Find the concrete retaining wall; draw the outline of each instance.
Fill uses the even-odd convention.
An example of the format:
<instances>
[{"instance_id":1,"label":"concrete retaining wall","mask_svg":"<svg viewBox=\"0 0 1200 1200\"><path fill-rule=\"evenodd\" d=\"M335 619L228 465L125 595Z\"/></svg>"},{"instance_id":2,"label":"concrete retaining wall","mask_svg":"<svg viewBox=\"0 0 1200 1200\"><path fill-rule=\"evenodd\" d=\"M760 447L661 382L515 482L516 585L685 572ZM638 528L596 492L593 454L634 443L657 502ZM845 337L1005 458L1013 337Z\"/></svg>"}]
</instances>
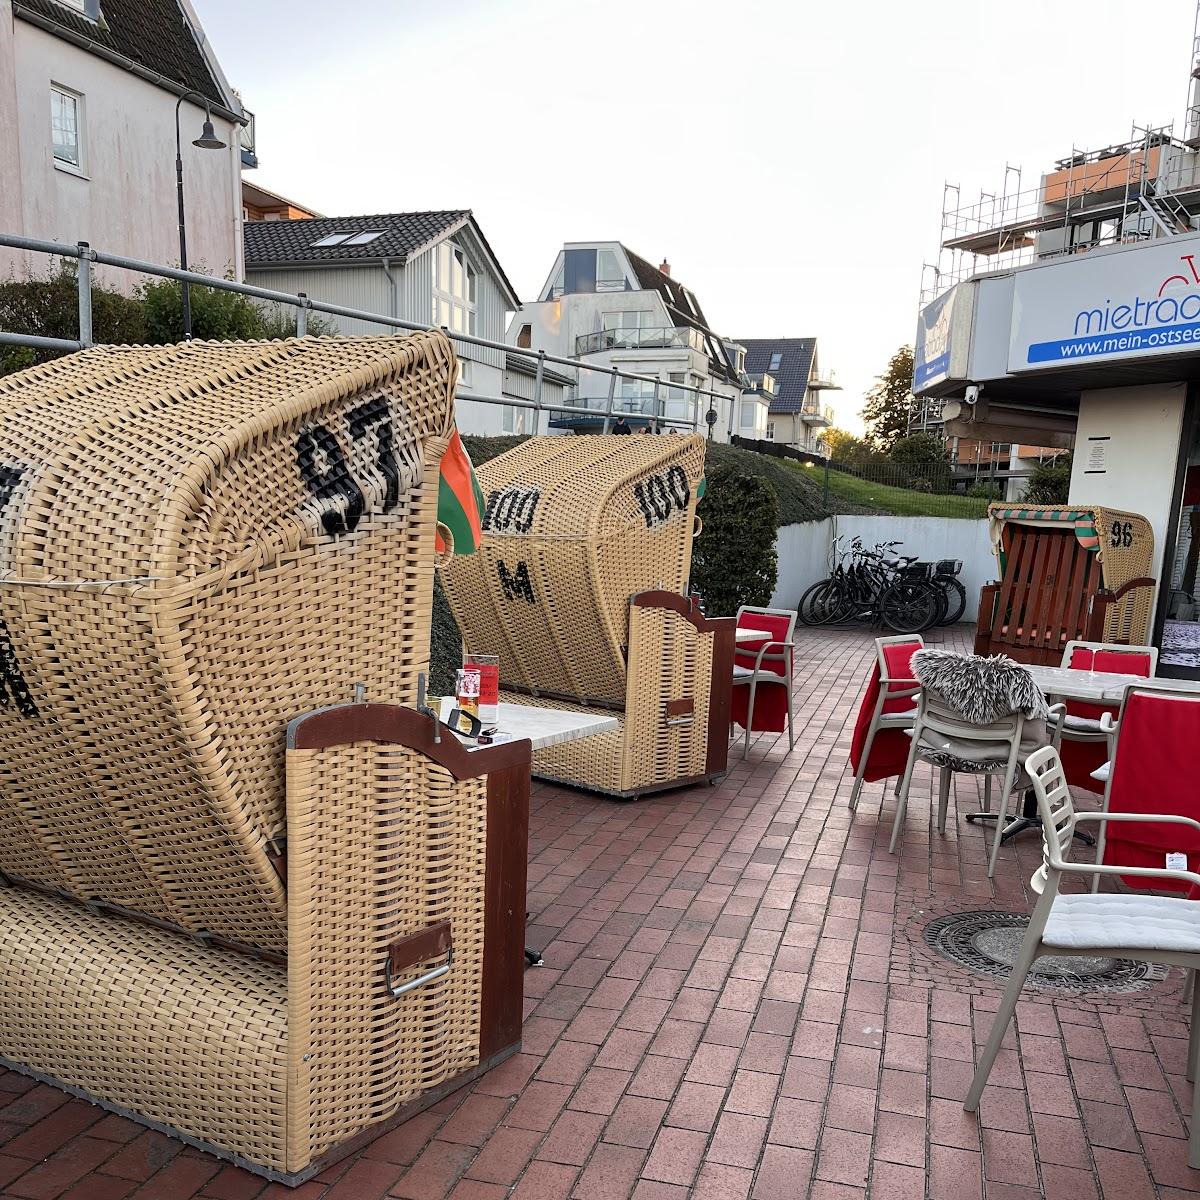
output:
<instances>
[{"instance_id":1,"label":"concrete retaining wall","mask_svg":"<svg viewBox=\"0 0 1200 1200\"><path fill-rule=\"evenodd\" d=\"M975 620L981 586L996 578L997 569L988 538L987 521L931 517L911 517L880 515L840 516L820 521L780 527L776 541L779 563L778 583L771 603L773 607L795 607L806 588L827 575L830 540L835 536L860 537L866 546L893 540L903 543L900 552L919 555L920 559L958 558L964 562L959 578L968 592L964 620Z\"/></svg>"}]
</instances>

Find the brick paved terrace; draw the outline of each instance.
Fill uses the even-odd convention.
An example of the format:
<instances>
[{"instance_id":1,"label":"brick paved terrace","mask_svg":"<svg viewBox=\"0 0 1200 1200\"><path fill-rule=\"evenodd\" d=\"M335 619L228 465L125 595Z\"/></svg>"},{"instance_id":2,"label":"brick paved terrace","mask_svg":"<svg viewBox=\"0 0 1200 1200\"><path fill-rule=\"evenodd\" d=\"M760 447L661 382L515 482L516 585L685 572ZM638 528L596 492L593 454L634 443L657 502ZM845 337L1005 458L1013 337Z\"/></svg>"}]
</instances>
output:
<instances>
[{"instance_id":1,"label":"brick paved terrace","mask_svg":"<svg viewBox=\"0 0 1200 1200\"><path fill-rule=\"evenodd\" d=\"M994 883L985 878L985 831L952 818L944 838L929 835L929 773L920 769L900 856L887 854L893 800L884 783L869 785L852 822L844 771L853 720L874 649L869 632L799 633L797 657L797 747L788 754L786 738L760 737L724 782L626 805L544 785L534 789L529 942L545 947L546 966L528 971L523 1053L294 1192L260 1179L17 1074L0 1074L0 1189L26 1200L294 1196L298 1199L619 1200L802 1200L1034 1200L1139 1200L1200 1194L1200 1174L1186 1167L1191 1086L1183 1079L1187 1032L1179 971L1140 993L1075 996L1028 991L976 1118L960 1106L1000 996L1000 983L945 963L924 945L923 929L937 915L976 909L1028 912L1027 883L1041 850L1033 833L1004 849ZM960 812L976 806L972 780L956 787Z\"/></svg>"}]
</instances>

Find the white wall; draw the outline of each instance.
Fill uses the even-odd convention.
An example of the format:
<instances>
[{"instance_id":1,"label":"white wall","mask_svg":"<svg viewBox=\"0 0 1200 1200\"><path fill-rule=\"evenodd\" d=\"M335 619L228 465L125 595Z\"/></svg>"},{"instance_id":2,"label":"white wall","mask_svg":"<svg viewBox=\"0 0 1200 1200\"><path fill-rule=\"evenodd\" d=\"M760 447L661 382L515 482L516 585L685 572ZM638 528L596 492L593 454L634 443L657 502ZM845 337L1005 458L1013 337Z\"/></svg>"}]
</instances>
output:
<instances>
[{"instance_id":1,"label":"white wall","mask_svg":"<svg viewBox=\"0 0 1200 1200\"><path fill-rule=\"evenodd\" d=\"M1169 523L1182 430L1186 390L1184 383L1177 383L1087 391L1081 395L1069 498L1071 503L1103 505L1144 515L1153 527L1155 542L1153 577L1162 579L1162 558ZM1088 473L1091 446L1104 447L1104 473ZM1108 438L1106 442L1091 442L1091 438Z\"/></svg>"},{"instance_id":2,"label":"white wall","mask_svg":"<svg viewBox=\"0 0 1200 1200\"><path fill-rule=\"evenodd\" d=\"M972 621L976 617L980 588L997 577L997 570L988 535L988 521L930 517L909 517L882 515L840 516L822 521L784 526L778 531L776 545L779 561L779 577L771 603L773 607L795 607L807 587L828 575L828 555L831 538L841 534L848 540L858 535L867 546L895 540L903 543L898 552L918 555L923 560L958 558L964 562L959 577L968 594L963 620Z\"/></svg>"},{"instance_id":3,"label":"white wall","mask_svg":"<svg viewBox=\"0 0 1200 1200\"><path fill-rule=\"evenodd\" d=\"M0 175L8 186L18 180L19 199L8 199L0 208L10 232L71 243L86 240L99 249L168 265L179 262L175 174L175 95L18 18L13 25L13 66L0 69L0 87L8 70L14 71L16 122L5 107L0 136ZM215 274L240 270L242 243L238 127L214 114L213 122L226 150L201 150L189 144L199 134L205 111L188 102L181 112L189 264ZM54 167L50 132L50 85L52 81L83 95L84 177ZM101 269L97 275L126 290L140 281L129 273ZM0 258L0 273L24 272L25 260L5 250ZM50 262L41 254L30 259L34 272L45 273ZM7 2L0 9L0 20L12 20ZM10 229L7 222L19 213L19 229Z\"/></svg>"}]
</instances>

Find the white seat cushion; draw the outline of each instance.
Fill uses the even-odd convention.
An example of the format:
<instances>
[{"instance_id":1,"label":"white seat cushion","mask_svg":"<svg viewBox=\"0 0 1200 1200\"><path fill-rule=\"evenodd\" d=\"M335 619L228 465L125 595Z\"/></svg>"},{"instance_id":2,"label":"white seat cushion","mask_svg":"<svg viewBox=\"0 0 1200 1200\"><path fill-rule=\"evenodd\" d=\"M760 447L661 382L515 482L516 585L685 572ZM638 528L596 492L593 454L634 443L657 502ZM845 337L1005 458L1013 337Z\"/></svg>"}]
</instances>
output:
<instances>
[{"instance_id":1,"label":"white seat cushion","mask_svg":"<svg viewBox=\"0 0 1200 1200\"><path fill-rule=\"evenodd\" d=\"M749 677L754 673L752 669L735 664L733 668L733 674L734 678L745 677Z\"/></svg>"},{"instance_id":2,"label":"white seat cushion","mask_svg":"<svg viewBox=\"0 0 1200 1200\"><path fill-rule=\"evenodd\" d=\"M1090 773L1090 777L1101 782L1107 782L1111 772L1111 761L1103 764L1094 771Z\"/></svg>"},{"instance_id":3,"label":"white seat cushion","mask_svg":"<svg viewBox=\"0 0 1200 1200\"><path fill-rule=\"evenodd\" d=\"M1200 953L1200 904L1187 899L1155 896L1112 894L1060 895L1053 904L1042 940L1048 946L1060 949L1101 951L1119 948Z\"/></svg>"},{"instance_id":4,"label":"white seat cushion","mask_svg":"<svg viewBox=\"0 0 1200 1200\"><path fill-rule=\"evenodd\" d=\"M919 710L915 707L910 710L901 712L882 713L879 719L880 726L912 726Z\"/></svg>"}]
</instances>

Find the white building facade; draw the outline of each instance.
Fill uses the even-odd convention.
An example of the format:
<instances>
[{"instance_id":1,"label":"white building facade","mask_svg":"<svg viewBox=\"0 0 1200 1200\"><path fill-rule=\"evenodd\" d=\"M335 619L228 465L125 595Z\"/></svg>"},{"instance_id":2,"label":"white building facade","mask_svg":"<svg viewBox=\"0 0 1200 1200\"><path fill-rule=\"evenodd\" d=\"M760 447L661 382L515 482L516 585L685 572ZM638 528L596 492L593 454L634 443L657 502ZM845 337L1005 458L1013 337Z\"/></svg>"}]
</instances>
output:
<instances>
[{"instance_id":1,"label":"white building facade","mask_svg":"<svg viewBox=\"0 0 1200 1200\"><path fill-rule=\"evenodd\" d=\"M246 278L252 284L279 291L306 294L310 299L394 317L427 327L440 325L452 336L461 333L503 343L508 313L519 306L518 298L469 209L443 211L245 222ZM507 357L505 351L454 340L460 363L458 423L463 433L489 435L513 432L513 411L503 406L470 401L473 394L497 398L505 394ZM345 334L381 334L395 331L380 323L342 317L321 317L326 324Z\"/></svg>"},{"instance_id":2,"label":"white building facade","mask_svg":"<svg viewBox=\"0 0 1200 1200\"><path fill-rule=\"evenodd\" d=\"M656 268L618 242L568 243L558 255L537 301L523 305L511 321L508 340L515 345L577 358L598 370L578 369L573 402L591 409L607 407L611 386L614 410L625 412L634 428L659 427L664 419L692 423L706 431L710 408L715 414L712 437L726 441L741 392L741 378L726 343L709 328L696 296L672 277L668 263ZM600 432L604 418L567 415L546 422L549 432ZM612 380L612 368L647 378Z\"/></svg>"},{"instance_id":3,"label":"white building facade","mask_svg":"<svg viewBox=\"0 0 1200 1200\"><path fill-rule=\"evenodd\" d=\"M243 148L246 113L223 75L188 0L0 0L0 231L73 244L83 240L104 251L164 264L179 263L175 162L175 113L181 93L194 90L202 99L185 100L180 111L189 262L195 269L242 278L241 169L253 163L253 148ZM0 274L45 274L47 259L0 249ZM206 115L205 100L224 150L194 148ZM128 290L136 282L129 273L99 270L106 283Z\"/></svg>"}]
</instances>

